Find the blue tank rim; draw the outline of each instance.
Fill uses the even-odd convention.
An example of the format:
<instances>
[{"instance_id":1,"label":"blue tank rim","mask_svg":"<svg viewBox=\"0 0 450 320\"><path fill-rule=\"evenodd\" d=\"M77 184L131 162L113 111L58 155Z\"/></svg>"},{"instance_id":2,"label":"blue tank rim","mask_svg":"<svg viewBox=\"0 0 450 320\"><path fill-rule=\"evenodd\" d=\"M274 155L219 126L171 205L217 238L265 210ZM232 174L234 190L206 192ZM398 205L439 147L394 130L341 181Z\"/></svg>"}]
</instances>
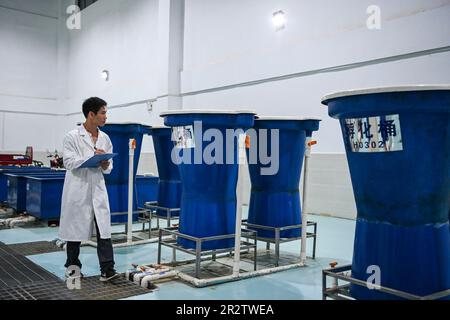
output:
<instances>
[{"instance_id":1,"label":"blue tank rim","mask_svg":"<svg viewBox=\"0 0 450 320\"><path fill-rule=\"evenodd\" d=\"M253 128L258 129L273 129L309 131L310 132L319 130L319 124L322 120L318 118L314 118L286 117L256 117Z\"/></svg>"},{"instance_id":2,"label":"blue tank rim","mask_svg":"<svg viewBox=\"0 0 450 320\"><path fill-rule=\"evenodd\" d=\"M62 173L59 173L55 174L55 173L48 171L50 172L17 172L3 173L4 176L21 177L35 175L52 175L56 176L63 175ZM64 173L65 176L65 171Z\"/></svg>"},{"instance_id":3,"label":"blue tank rim","mask_svg":"<svg viewBox=\"0 0 450 320\"><path fill-rule=\"evenodd\" d=\"M172 130L171 127L161 126L157 126L159 127L151 127L148 132L147 134L151 136L158 136L171 135Z\"/></svg>"},{"instance_id":4,"label":"blue tank rim","mask_svg":"<svg viewBox=\"0 0 450 320\"><path fill-rule=\"evenodd\" d=\"M224 110L216 109L218 110L212 109L182 109L184 110L179 110L165 111L160 114L160 117L165 117L173 115L184 115L201 114L205 115L207 114L214 115L230 115L247 114L251 114L256 115L256 112L252 110Z\"/></svg>"},{"instance_id":5,"label":"blue tank rim","mask_svg":"<svg viewBox=\"0 0 450 320\"><path fill-rule=\"evenodd\" d=\"M159 115L164 118L164 125L171 127L193 125L195 121L201 121L203 125L220 128L249 128L253 126L256 114L254 111L244 110L180 110L164 112Z\"/></svg>"},{"instance_id":6,"label":"blue tank rim","mask_svg":"<svg viewBox=\"0 0 450 320\"><path fill-rule=\"evenodd\" d=\"M65 180L65 176L22 176L28 180L40 180L38 181L47 180Z\"/></svg>"},{"instance_id":7,"label":"blue tank rim","mask_svg":"<svg viewBox=\"0 0 450 320\"><path fill-rule=\"evenodd\" d=\"M22 172L30 171L34 171L32 170L39 171L51 171L53 170L49 167L13 167L9 168L0 168L0 174L17 172L18 171L24 171ZM37 168L39 169L36 169Z\"/></svg>"},{"instance_id":8,"label":"blue tank rim","mask_svg":"<svg viewBox=\"0 0 450 320\"><path fill-rule=\"evenodd\" d=\"M109 132L134 133L139 133L148 134L148 132L151 128L151 126L146 124L140 123L127 122L121 123L115 123L113 122L109 123L107 122L104 126L100 127L99 126L99 130L105 132L105 133Z\"/></svg>"},{"instance_id":9,"label":"blue tank rim","mask_svg":"<svg viewBox=\"0 0 450 320\"><path fill-rule=\"evenodd\" d=\"M341 119L343 118L381 116L390 114L421 113L450 113L450 86L433 87L415 86L411 87L402 87L399 89L395 88L380 88L346 91L325 96L321 103L328 106L328 113L330 117Z\"/></svg>"},{"instance_id":10,"label":"blue tank rim","mask_svg":"<svg viewBox=\"0 0 450 320\"><path fill-rule=\"evenodd\" d=\"M361 95L365 95L387 93L399 93L403 92L408 93L408 92L431 91L450 91L450 85L444 85L422 84L417 85L404 85L400 86L380 87L373 87L357 89L353 89L335 92L325 95L321 100L321 104L327 105L331 100L346 97Z\"/></svg>"}]
</instances>

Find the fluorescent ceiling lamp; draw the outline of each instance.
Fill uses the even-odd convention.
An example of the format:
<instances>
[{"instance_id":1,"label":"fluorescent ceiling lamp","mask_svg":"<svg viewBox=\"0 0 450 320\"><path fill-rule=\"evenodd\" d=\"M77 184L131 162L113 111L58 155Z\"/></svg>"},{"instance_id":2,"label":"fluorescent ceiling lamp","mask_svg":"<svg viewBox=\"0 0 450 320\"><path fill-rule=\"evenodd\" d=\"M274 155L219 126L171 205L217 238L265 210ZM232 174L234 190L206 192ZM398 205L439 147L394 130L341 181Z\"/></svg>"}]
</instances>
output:
<instances>
[{"instance_id":1,"label":"fluorescent ceiling lamp","mask_svg":"<svg viewBox=\"0 0 450 320\"><path fill-rule=\"evenodd\" d=\"M272 20L276 31L279 31L284 29L286 25L285 13L281 10L278 11L273 13L273 15Z\"/></svg>"}]
</instances>

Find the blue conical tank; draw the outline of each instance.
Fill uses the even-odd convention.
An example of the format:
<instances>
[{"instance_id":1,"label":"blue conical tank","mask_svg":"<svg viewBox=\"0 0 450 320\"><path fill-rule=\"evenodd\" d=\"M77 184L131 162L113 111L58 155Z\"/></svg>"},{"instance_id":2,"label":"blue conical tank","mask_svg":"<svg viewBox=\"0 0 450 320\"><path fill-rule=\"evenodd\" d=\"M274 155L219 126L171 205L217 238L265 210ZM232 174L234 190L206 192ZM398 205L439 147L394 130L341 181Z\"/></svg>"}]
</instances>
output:
<instances>
[{"instance_id":1,"label":"blue conical tank","mask_svg":"<svg viewBox=\"0 0 450 320\"><path fill-rule=\"evenodd\" d=\"M158 205L167 208L179 208L180 206L182 189L178 166L171 160L171 153L174 145L171 136L171 128L167 127L152 127L149 134L152 136L159 177L158 196ZM157 210L157 216L167 216L167 210ZM172 211L170 216L179 216L179 211Z\"/></svg>"},{"instance_id":2,"label":"blue conical tank","mask_svg":"<svg viewBox=\"0 0 450 320\"><path fill-rule=\"evenodd\" d=\"M449 221L450 177L450 86L407 86L409 87L382 88L342 92L325 97L323 103L327 105L330 116L340 120L357 208L357 217L352 270L352 276L364 281L374 281L379 275L380 285L422 296L445 290L450 288L450 244ZM395 299L393 296L358 286L351 286L351 294L358 299Z\"/></svg>"},{"instance_id":3,"label":"blue conical tank","mask_svg":"<svg viewBox=\"0 0 450 320\"><path fill-rule=\"evenodd\" d=\"M133 180L135 181L136 172L138 167L141 150L143 137L144 134L148 134L150 127L146 125L137 123L108 123L99 129L103 131L110 137L113 147L113 152L119 154L113 160L113 169L110 174L104 175L109 198L110 209L111 213L128 211L128 192L129 158L129 139L136 139L136 148L134 152L134 159ZM127 215L111 216L111 222L127 222ZM133 202L134 206L133 210L137 210L137 203L136 192L134 192L134 198ZM138 214L133 214L133 220L137 220Z\"/></svg>"},{"instance_id":4,"label":"blue conical tank","mask_svg":"<svg viewBox=\"0 0 450 320\"><path fill-rule=\"evenodd\" d=\"M320 120L294 117L259 117L255 122L254 129L259 138L255 141L250 140L246 150L251 182L251 194L248 219L248 223L273 227L282 227L301 224L301 210L299 186L305 148L306 137L311 136L313 131L318 131ZM260 155L262 138L267 136L267 155L273 155L278 153L279 157L273 160L279 162L275 168L275 163L265 164L261 163L261 157L254 157L256 161L252 161L251 152L257 152L256 155ZM283 238L292 238L300 236L300 229L283 230L279 235ZM266 238L275 238L274 231L257 228L258 236ZM278 132L278 139L274 141L277 145L273 145L271 137L275 130ZM274 172L264 172L262 168L267 168L270 164ZM278 148L278 152L274 152L274 148ZM278 170L274 171L277 166Z\"/></svg>"},{"instance_id":5,"label":"blue conical tank","mask_svg":"<svg viewBox=\"0 0 450 320\"><path fill-rule=\"evenodd\" d=\"M182 185L182 195L179 228L181 233L200 238L205 237L234 234L235 230L236 200L236 187L238 175L238 138L226 141L226 129L244 129L254 126L254 113L249 111L214 111L184 110L163 113L164 124L171 127L180 139L174 143L180 157L190 157L191 163L179 163L180 174ZM229 248L234 247L234 238L229 239L203 242L202 250ZM203 142L203 135L209 132L223 137L223 142L220 147L215 148L214 152L210 149L213 138L208 142ZM209 150L212 156L222 153L223 157L223 163L209 163L204 156ZM187 248L195 248L195 241L178 238L178 243ZM224 160L227 154L227 146L230 159L229 164ZM201 129L196 129L195 124L201 123Z\"/></svg>"}]
</instances>

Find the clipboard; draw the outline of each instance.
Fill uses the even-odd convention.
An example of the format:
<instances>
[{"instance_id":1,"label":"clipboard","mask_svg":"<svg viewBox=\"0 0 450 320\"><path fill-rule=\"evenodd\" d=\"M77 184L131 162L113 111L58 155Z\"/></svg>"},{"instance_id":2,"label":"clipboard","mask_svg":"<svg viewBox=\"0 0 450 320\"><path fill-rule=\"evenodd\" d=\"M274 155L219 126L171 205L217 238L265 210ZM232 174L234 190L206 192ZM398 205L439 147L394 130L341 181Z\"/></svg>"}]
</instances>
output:
<instances>
[{"instance_id":1,"label":"clipboard","mask_svg":"<svg viewBox=\"0 0 450 320\"><path fill-rule=\"evenodd\" d=\"M103 154L97 154L85 161L79 168L96 168L100 166L100 162L105 160L109 160L116 156L118 154L116 153L107 153Z\"/></svg>"}]
</instances>

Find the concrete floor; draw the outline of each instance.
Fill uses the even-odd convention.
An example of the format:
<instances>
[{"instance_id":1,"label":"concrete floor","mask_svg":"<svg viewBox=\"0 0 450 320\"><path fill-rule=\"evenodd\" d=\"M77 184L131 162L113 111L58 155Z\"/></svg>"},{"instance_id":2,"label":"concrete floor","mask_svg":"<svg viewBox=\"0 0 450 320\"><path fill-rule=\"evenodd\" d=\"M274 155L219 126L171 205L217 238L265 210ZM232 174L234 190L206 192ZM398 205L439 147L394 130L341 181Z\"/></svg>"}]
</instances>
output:
<instances>
[{"instance_id":1,"label":"concrete floor","mask_svg":"<svg viewBox=\"0 0 450 320\"><path fill-rule=\"evenodd\" d=\"M315 260L309 259L306 267L294 269L254 278L227 283L204 288L196 288L179 281L171 281L158 284L159 289L148 294L127 298L131 300L156 300L160 299L183 300L212 300L219 299L226 300L281 299L285 300L314 299L321 299L321 289L322 283L321 272L332 261L336 261L341 265L350 263L352 257L355 222L356 221L322 216L310 215L308 220L318 222L317 252ZM156 263L157 257L157 243L123 248L116 248L114 252L117 271L124 272L131 267L132 263L141 264ZM41 241L50 241L57 238L58 228L16 228L18 229L0 230L0 241L8 244ZM64 278L65 251L44 254L29 256L28 258L61 278ZM99 270L96 249L92 247L82 247L80 259L83 264L82 272L86 275L99 275ZM287 253L298 254L300 250L300 240L281 244L281 251ZM162 252L163 261L170 261L172 253L170 249L166 248ZM308 242L308 255L312 254L312 238ZM177 259L184 258L183 253L177 253ZM260 243L257 247L264 248L266 244ZM184 255L192 259L194 256ZM137 229L141 226L135 225Z\"/></svg>"}]
</instances>

